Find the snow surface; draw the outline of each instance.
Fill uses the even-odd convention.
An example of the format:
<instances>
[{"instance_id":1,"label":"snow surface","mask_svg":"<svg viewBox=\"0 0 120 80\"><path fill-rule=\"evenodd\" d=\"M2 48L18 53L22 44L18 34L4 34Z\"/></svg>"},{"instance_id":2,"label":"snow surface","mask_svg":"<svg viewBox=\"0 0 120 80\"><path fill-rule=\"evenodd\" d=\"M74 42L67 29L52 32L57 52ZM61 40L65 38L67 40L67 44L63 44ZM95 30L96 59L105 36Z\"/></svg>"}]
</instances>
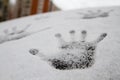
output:
<instances>
[{"instance_id":1,"label":"snow surface","mask_svg":"<svg viewBox=\"0 0 120 80\"><path fill-rule=\"evenodd\" d=\"M0 80L120 80L120 31L119 27L120 23L120 7L115 6L117 7L101 8L93 8L69 11L65 11L38 15L28 17L9 21L1 23L0 24L0 33L3 34L3 30L7 29L11 29L13 27L19 27L19 30L28 25L32 25L28 28L27 32L37 31L48 27L50 28L28 36L23 38L22 39L10 41L0 44ZM87 41L91 41L97 38L100 33L107 33L108 35L97 47L96 57L95 59L95 63L91 68L85 69L65 70L57 70L52 67L46 62L42 61L39 57L34 56L29 53L29 49L33 48L37 48L47 56L50 56L55 54L59 51L58 46L57 39L53 36L57 33L61 33L66 41L70 40L68 31L73 29L77 31L76 35L76 39L80 39L79 35L81 30L87 30L88 32ZM84 19L84 13L89 13L89 10L95 12L93 11L100 10L104 12L104 11L108 11L108 12L109 16L105 17L99 17ZM111 10L113 12L109 12Z\"/></svg>"},{"instance_id":2,"label":"snow surface","mask_svg":"<svg viewBox=\"0 0 120 80\"><path fill-rule=\"evenodd\" d=\"M63 10L67 10L76 9L86 8L93 7L102 7L105 6L103 7L107 6L106 7L110 6L114 6L118 5L119 7L120 3L120 0L52 0L55 5L59 8Z\"/></svg>"}]
</instances>

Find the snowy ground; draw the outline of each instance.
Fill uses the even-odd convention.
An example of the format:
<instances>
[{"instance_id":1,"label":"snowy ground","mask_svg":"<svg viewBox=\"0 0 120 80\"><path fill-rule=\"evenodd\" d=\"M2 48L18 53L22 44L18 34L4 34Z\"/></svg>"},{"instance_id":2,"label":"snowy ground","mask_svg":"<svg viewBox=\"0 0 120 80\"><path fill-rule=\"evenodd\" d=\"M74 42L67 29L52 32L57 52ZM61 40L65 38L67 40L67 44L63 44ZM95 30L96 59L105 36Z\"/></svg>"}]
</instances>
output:
<instances>
[{"instance_id":1,"label":"snowy ground","mask_svg":"<svg viewBox=\"0 0 120 80\"><path fill-rule=\"evenodd\" d=\"M107 8L104 8L100 9L94 8L95 9L78 10L63 12L47 13L49 14L37 15L33 16L19 19L6 22L0 23L0 32L2 36L3 32L3 30L7 29L11 29L13 27L18 27L18 29L21 29L28 25L30 25L30 26L27 31L28 32L37 31L41 30L41 31L28 36L20 39L18 40L8 41L0 44L0 80L120 80L120 50L120 31L119 27L120 23L120 7L111 7ZM36 48L40 50L46 55L51 55L55 54L58 50L58 46L56 38L54 36L55 33L62 33L65 40L69 40L69 36L68 32L72 29L77 30L76 39L79 39L79 34L81 30L87 30L88 34L87 41L91 41L95 39L101 33L105 32L109 35L98 45L96 55L96 61L94 65L90 68L86 69L67 70L63 71L61 70L57 70L52 67L46 62L42 61L39 57L34 56L29 53L29 49L34 48ZM107 16L103 17L99 16L105 12L107 12ZM100 14L96 13L96 12L100 10L101 10ZM89 17L85 18L84 18L88 13ZM48 28L44 30L43 31L44 28ZM92 15L94 14L95 16ZM91 17L93 18L88 18Z\"/></svg>"},{"instance_id":2,"label":"snowy ground","mask_svg":"<svg viewBox=\"0 0 120 80\"><path fill-rule=\"evenodd\" d=\"M111 6L120 5L120 0L103 0L105 1L101 0L52 0L55 5L61 9L64 10L78 9L86 8L91 7L102 7L102 6L106 7Z\"/></svg>"}]
</instances>

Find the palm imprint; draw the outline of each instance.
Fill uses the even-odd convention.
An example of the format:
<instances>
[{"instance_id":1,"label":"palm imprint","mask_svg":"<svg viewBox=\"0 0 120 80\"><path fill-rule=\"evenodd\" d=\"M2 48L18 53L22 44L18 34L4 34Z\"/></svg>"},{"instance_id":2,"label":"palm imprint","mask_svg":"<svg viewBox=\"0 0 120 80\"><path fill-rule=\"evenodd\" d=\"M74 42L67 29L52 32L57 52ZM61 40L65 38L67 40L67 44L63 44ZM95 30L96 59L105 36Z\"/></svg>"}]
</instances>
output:
<instances>
[{"instance_id":1,"label":"palm imprint","mask_svg":"<svg viewBox=\"0 0 120 80\"><path fill-rule=\"evenodd\" d=\"M41 51L40 53L38 49L30 49L29 52L33 55L38 56L43 60L49 62L51 65L52 66L57 69L62 70L78 69L83 69L91 67L94 64L95 60L95 52L97 44L104 39L107 35L106 33L102 33L97 39L91 42L86 42L85 39L87 35L87 32L85 30L81 31L81 40L77 41L74 40L75 35L75 31L73 30L72 30L69 32L71 36L71 41L69 42L64 41L61 34L57 33L59 34L55 34L55 36L58 40L60 44L59 46L60 52L56 53L58 54L53 57L48 57L41 53Z\"/></svg>"}]
</instances>

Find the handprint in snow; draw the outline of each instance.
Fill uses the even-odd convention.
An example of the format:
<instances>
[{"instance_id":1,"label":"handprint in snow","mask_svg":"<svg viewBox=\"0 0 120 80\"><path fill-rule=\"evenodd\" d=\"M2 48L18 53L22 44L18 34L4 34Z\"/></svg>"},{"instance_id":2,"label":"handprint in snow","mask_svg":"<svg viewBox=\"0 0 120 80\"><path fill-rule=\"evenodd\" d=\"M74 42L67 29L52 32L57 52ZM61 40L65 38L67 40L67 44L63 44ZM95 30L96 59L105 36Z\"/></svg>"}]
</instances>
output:
<instances>
[{"instance_id":1,"label":"handprint in snow","mask_svg":"<svg viewBox=\"0 0 120 80\"><path fill-rule=\"evenodd\" d=\"M108 17L111 11L112 12L114 10L104 11L98 10L95 12L89 10L87 13L81 13L79 14L83 14L82 20L83 19L90 19L102 17L103 18L104 17Z\"/></svg>"},{"instance_id":2,"label":"handprint in snow","mask_svg":"<svg viewBox=\"0 0 120 80\"><path fill-rule=\"evenodd\" d=\"M98 38L91 42L86 42L85 37L86 39L87 33L85 30L81 31L81 40L77 41L74 40L75 35L75 31L73 30L71 30L70 33L71 37L71 41L69 42L64 41L61 34L57 33L59 34L55 34L55 36L58 40L60 44L59 49L60 47L60 52L56 53L58 54L52 57L49 57L38 51L40 50L36 49L31 49L29 50L30 54L37 56L38 56L43 60L49 62L51 65L52 66L57 69L62 70L78 69L83 69L91 67L94 64L95 60L95 56L94 56L96 52L95 52L97 44L104 39L107 35L106 33L102 33Z\"/></svg>"},{"instance_id":3,"label":"handprint in snow","mask_svg":"<svg viewBox=\"0 0 120 80\"><path fill-rule=\"evenodd\" d=\"M28 26L22 29L17 29L17 27L14 27L10 30L6 29L2 32L4 32L4 35L0 35L0 44L4 43L9 41L16 40L20 39L33 34L38 32L43 31L47 29L50 29L50 27L45 28L37 31L29 32L27 30L30 26L29 24Z\"/></svg>"}]
</instances>

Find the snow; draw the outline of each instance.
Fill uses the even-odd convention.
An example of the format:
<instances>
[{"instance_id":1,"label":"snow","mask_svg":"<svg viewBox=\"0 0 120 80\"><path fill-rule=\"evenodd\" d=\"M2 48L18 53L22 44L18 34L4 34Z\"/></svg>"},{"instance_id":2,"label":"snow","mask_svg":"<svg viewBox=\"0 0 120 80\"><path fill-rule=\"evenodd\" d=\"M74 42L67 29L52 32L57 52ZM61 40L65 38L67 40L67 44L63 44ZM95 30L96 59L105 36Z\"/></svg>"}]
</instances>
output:
<instances>
[{"instance_id":1,"label":"snow","mask_svg":"<svg viewBox=\"0 0 120 80\"><path fill-rule=\"evenodd\" d=\"M19 29L21 29L30 24L31 26L26 30L27 32L38 31L49 27L49 29L44 30L25 37L18 40L7 41L7 42L0 44L0 80L120 80L120 50L120 31L119 27L120 23L120 7L105 7L107 8L102 8L99 10L105 11L114 10L108 14L110 15L106 17L98 17L90 19L83 19L84 14L78 14L81 13L88 13L88 9L89 10L95 11L99 9L97 8L92 9L92 8L78 10L57 12L32 16L23 18L0 23L0 33L3 34L3 30L8 29L10 29L15 26L15 27L19 27ZM56 33L61 33L66 41L70 40L68 32L73 29L78 33L76 33L76 37L77 41L80 37L79 36L81 30L85 30L88 32L87 41L91 41L95 39L99 36L100 33L106 33L109 35L97 46L97 50L95 60L95 64L91 67L87 69L63 70L58 70L50 66L47 62L43 61L38 57L34 56L29 53L29 50L33 48L39 49L44 55L48 56L56 54L59 50L58 49L58 44L56 39L55 36Z\"/></svg>"},{"instance_id":2,"label":"snow","mask_svg":"<svg viewBox=\"0 0 120 80\"><path fill-rule=\"evenodd\" d=\"M120 5L120 1L118 0L52 0L55 5L59 8L63 10L68 10L75 9L79 9L93 7L102 7L105 6L103 7L107 6L105 7L112 6L117 6L115 5L119 6Z\"/></svg>"}]
</instances>

